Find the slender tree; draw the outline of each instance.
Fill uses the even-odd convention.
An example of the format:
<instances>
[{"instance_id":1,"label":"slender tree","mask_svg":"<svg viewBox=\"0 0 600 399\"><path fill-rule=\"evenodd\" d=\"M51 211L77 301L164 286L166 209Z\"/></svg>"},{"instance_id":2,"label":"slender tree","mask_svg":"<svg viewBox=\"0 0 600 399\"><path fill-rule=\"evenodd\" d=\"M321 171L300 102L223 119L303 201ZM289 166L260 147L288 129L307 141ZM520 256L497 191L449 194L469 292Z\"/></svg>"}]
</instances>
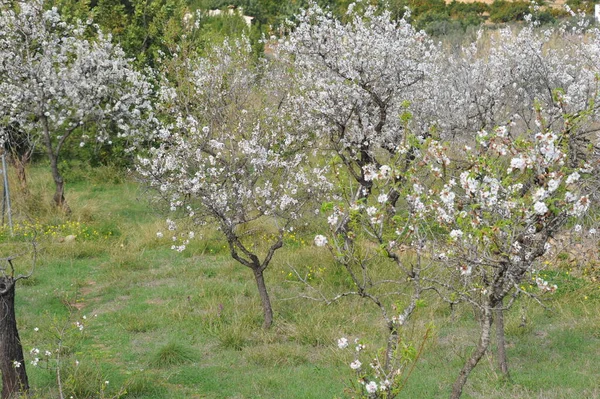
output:
<instances>
[{"instance_id":1,"label":"slender tree","mask_svg":"<svg viewBox=\"0 0 600 399\"><path fill-rule=\"evenodd\" d=\"M162 108L170 121L158 133L155 147L139 160L138 170L142 176L169 204L172 211L193 224L214 223L227 240L232 258L252 270L261 299L265 326L270 327L273 321L273 312L263 274L271 262L275 253L283 244L283 235L299 218L310 196L318 192L322 184L306 167L306 155L302 151L303 139L291 134L295 126L289 115L284 114L280 106L285 94L277 85L280 80L260 61L253 60L249 43L244 40L225 43L203 59L185 59L172 75L182 80L164 81L161 88ZM257 241L257 237L244 232L258 224L274 226L276 232L271 239ZM182 252L192 232L181 235L174 232L173 238L184 240L173 248ZM174 217L168 221L170 231L177 229Z\"/></svg>"}]
</instances>

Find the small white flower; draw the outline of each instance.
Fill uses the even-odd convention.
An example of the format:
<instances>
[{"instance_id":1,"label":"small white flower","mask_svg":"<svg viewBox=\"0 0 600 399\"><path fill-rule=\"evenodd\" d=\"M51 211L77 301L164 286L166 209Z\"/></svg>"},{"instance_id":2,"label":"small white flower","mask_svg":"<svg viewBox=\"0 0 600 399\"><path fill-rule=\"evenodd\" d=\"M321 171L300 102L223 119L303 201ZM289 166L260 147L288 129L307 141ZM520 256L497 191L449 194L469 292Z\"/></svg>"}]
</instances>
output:
<instances>
[{"instance_id":1,"label":"small white flower","mask_svg":"<svg viewBox=\"0 0 600 399\"><path fill-rule=\"evenodd\" d=\"M472 268L470 265L466 265L464 264L459 266L459 270L461 275L466 276L470 276L472 273Z\"/></svg>"},{"instance_id":2,"label":"small white flower","mask_svg":"<svg viewBox=\"0 0 600 399\"><path fill-rule=\"evenodd\" d=\"M554 192L558 187L560 183L560 179L551 179L548 183L548 191L550 192Z\"/></svg>"},{"instance_id":3,"label":"small white flower","mask_svg":"<svg viewBox=\"0 0 600 399\"><path fill-rule=\"evenodd\" d=\"M339 339L338 340L337 342L338 348L343 349L347 347L348 347L348 342L347 338L343 337Z\"/></svg>"},{"instance_id":4,"label":"small white flower","mask_svg":"<svg viewBox=\"0 0 600 399\"><path fill-rule=\"evenodd\" d=\"M360 368L362 364L359 360L354 360L350 365L351 369L356 370L360 369Z\"/></svg>"},{"instance_id":5,"label":"small white flower","mask_svg":"<svg viewBox=\"0 0 600 399\"><path fill-rule=\"evenodd\" d=\"M15 368L19 368L21 367L21 363L20 362L15 360L14 362L13 360L13 365Z\"/></svg>"},{"instance_id":6,"label":"small white flower","mask_svg":"<svg viewBox=\"0 0 600 399\"><path fill-rule=\"evenodd\" d=\"M450 234L449 234L452 240L455 241L459 238L463 236L463 232L460 230L455 230L457 229L450 231Z\"/></svg>"},{"instance_id":7,"label":"small white flower","mask_svg":"<svg viewBox=\"0 0 600 399\"><path fill-rule=\"evenodd\" d=\"M380 171L381 178L385 178L389 177L391 170L391 168L387 165L381 165L379 173Z\"/></svg>"},{"instance_id":8,"label":"small white flower","mask_svg":"<svg viewBox=\"0 0 600 399\"><path fill-rule=\"evenodd\" d=\"M404 325L405 321L406 321L406 317L402 314L400 314L400 315L396 317L397 316L392 317L393 324L394 323L400 325Z\"/></svg>"},{"instance_id":9,"label":"small white flower","mask_svg":"<svg viewBox=\"0 0 600 399\"><path fill-rule=\"evenodd\" d=\"M370 394L377 392L377 385L374 381L370 381L365 387L366 391Z\"/></svg>"},{"instance_id":10,"label":"small white flower","mask_svg":"<svg viewBox=\"0 0 600 399\"><path fill-rule=\"evenodd\" d=\"M547 213L548 211L548 209L545 203L539 201L534 204L534 210L535 214L539 215L543 215Z\"/></svg>"},{"instance_id":11,"label":"small white flower","mask_svg":"<svg viewBox=\"0 0 600 399\"><path fill-rule=\"evenodd\" d=\"M536 201L540 201L546 198L547 195L546 190L545 190L542 188L538 188L534 194L533 195L533 199Z\"/></svg>"},{"instance_id":12,"label":"small white flower","mask_svg":"<svg viewBox=\"0 0 600 399\"><path fill-rule=\"evenodd\" d=\"M577 182L579 180L580 176L578 172L573 172L572 174L567 177L566 182L567 185Z\"/></svg>"},{"instance_id":13,"label":"small white flower","mask_svg":"<svg viewBox=\"0 0 600 399\"><path fill-rule=\"evenodd\" d=\"M327 238L325 236L321 235L316 235L314 239L314 242L317 247L321 247L325 246L328 242Z\"/></svg>"},{"instance_id":14,"label":"small white flower","mask_svg":"<svg viewBox=\"0 0 600 399\"><path fill-rule=\"evenodd\" d=\"M526 163L524 159L522 158L513 158L511 161L510 167L508 171L510 173L511 170L514 169L518 169L522 171L525 169L526 165Z\"/></svg>"},{"instance_id":15,"label":"small white flower","mask_svg":"<svg viewBox=\"0 0 600 399\"><path fill-rule=\"evenodd\" d=\"M156 237L159 238L163 238L163 236L164 236L162 232L160 232L160 231L156 233Z\"/></svg>"},{"instance_id":16,"label":"small white flower","mask_svg":"<svg viewBox=\"0 0 600 399\"><path fill-rule=\"evenodd\" d=\"M334 226L337 224L338 220L338 216L335 214L333 214L329 216L327 220L329 225Z\"/></svg>"},{"instance_id":17,"label":"small white flower","mask_svg":"<svg viewBox=\"0 0 600 399\"><path fill-rule=\"evenodd\" d=\"M378 195L378 202L382 204L387 202L388 198L387 194L383 194L385 193Z\"/></svg>"}]
</instances>

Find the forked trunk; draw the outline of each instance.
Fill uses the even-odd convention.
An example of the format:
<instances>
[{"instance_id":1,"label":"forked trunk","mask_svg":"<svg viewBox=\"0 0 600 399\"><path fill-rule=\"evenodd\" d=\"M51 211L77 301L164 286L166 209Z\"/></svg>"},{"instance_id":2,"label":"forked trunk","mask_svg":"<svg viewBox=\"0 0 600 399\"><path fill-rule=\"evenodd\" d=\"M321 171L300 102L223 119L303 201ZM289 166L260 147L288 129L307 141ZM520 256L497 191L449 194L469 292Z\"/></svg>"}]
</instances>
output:
<instances>
[{"instance_id":1,"label":"forked trunk","mask_svg":"<svg viewBox=\"0 0 600 399\"><path fill-rule=\"evenodd\" d=\"M22 347L17 328L14 304L15 288L14 280L10 277L0 277L0 371L2 375L2 388L1 399L11 399L19 397L20 394L25 393L29 390L28 381Z\"/></svg>"},{"instance_id":2,"label":"forked trunk","mask_svg":"<svg viewBox=\"0 0 600 399\"><path fill-rule=\"evenodd\" d=\"M273 322L273 313L270 300L264 280L263 271L258 268L253 270L254 274L260 296L263 310L264 318L264 322L263 326L266 330L271 327Z\"/></svg>"},{"instance_id":3,"label":"forked trunk","mask_svg":"<svg viewBox=\"0 0 600 399\"><path fill-rule=\"evenodd\" d=\"M462 391L470 373L474 369L488 349L490 343L491 329L493 319L492 315L492 311L490 307L486 307L483 314L481 328L481 335L477 346L471 357L466 362L453 385L452 392L450 398L453 399L458 399L462 395Z\"/></svg>"}]
</instances>

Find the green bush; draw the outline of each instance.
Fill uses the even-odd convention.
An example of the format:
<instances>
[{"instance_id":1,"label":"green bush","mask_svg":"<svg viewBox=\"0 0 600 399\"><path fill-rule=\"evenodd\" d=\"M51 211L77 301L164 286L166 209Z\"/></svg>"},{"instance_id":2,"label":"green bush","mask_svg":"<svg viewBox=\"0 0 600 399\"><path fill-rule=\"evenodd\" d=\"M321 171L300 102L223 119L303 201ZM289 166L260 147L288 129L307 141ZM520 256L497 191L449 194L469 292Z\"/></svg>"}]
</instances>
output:
<instances>
[{"instance_id":1,"label":"green bush","mask_svg":"<svg viewBox=\"0 0 600 399\"><path fill-rule=\"evenodd\" d=\"M497 0L490 6L490 20L495 23L501 23L524 20L525 15L530 13L530 6L529 2L519 1L512 2L504 0Z\"/></svg>"}]
</instances>

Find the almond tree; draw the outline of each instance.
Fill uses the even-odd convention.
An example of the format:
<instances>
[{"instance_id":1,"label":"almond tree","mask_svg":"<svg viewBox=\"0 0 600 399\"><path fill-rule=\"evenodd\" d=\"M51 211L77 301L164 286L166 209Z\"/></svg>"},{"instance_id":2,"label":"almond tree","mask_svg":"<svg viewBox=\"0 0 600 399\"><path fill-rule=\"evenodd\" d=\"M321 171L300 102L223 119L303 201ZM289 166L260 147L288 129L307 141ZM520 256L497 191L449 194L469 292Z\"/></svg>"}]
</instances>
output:
<instances>
[{"instance_id":1,"label":"almond tree","mask_svg":"<svg viewBox=\"0 0 600 399\"><path fill-rule=\"evenodd\" d=\"M488 35L481 31L476 41L455 51L445 62L446 66L434 78L439 89L434 103L429 107L436 116L441 136L448 138L455 138L471 146L476 135L483 130L492 131L498 126L507 125L511 139L521 136L533 137L531 133L544 129L562 132L556 145L567 152L569 167L576 168L587 162L593 162L594 151L598 155L600 148L597 138L600 107L597 101L600 51L598 29L588 29L584 19L572 27L540 28L528 17L529 22L517 32L509 27ZM495 318L498 346L498 358L502 372L509 374L504 344L503 311L498 311ZM599 193L592 189L589 194L595 201ZM528 181L526 191L532 183Z\"/></svg>"},{"instance_id":2,"label":"almond tree","mask_svg":"<svg viewBox=\"0 0 600 399\"><path fill-rule=\"evenodd\" d=\"M417 351L413 343L407 339L405 332L420 303L428 299L427 293L439 290L431 279L438 274L438 264L429 254L437 245L427 210L419 195L432 186L449 162L439 142L429 139L419 143L416 137L407 133L407 140L413 141L414 161L407 168L405 156L407 148L398 148L398 154L392 157L378 159L383 165L368 164L364 168L364 177L371 185L370 195L358 199L348 191L343 190L339 198L324 205L330 230L327 236L319 235L314 239L317 246L328 246L335 263L344 269L352 282L352 287L329 298L322 294L315 298L330 303L352 295L363 298L377 307L385 325L385 348L383 357L374 360L370 369L355 363L353 367L362 376L360 390L371 398L396 398L405 386L417 358L405 357L406 353L421 353L422 347ZM334 173L340 178L334 181L345 190L349 185L343 173ZM340 163L334 163L333 168L335 172L341 167ZM310 284L297 272L297 276L306 284ZM344 219L345 229L338 228ZM392 204L393 196L398 200Z\"/></svg>"},{"instance_id":3,"label":"almond tree","mask_svg":"<svg viewBox=\"0 0 600 399\"><path fill-rule=\"evenodd\" d=\"M301 121L316 133L320 146L339 157L349 173L361 186L355 195L362 196L368 195L373 182L366 180L364 166L381 163L377 158L380 153L396 154L399 145L405 143L405 131L408 121L402 118L403 114L422 103L420 99L426 81L435 71L435 60L439 53L425 33L416 31L407 20L393 21L389 12L358 2L349 6L346 18L348 22L344 23L314 3L297 17L298 24L288 38L279 44L283 54L289 54L297 73L297 92L294 96L295 113L302 116ZM423 118L410 120L421 125L409 127L416 136L426 137L430 132L431 125ZM411 152L406 156L410 163Z\"/></svg>"},{"instance_id":4,"label":"almond tree","mask_svg":"<svg viewBox=\"0 0 600 399\"><path fill-rule=\"evenodd\" d=\"M439 50L423 32L417 32L405 19L393 21L389 12L359 2L349 6L345 24L315 4L297 17L298 24L288 38L280 43L282 60L287 54L296 71L296 91L289 105L299 115L305 128L316 133L313 146L325 155L325 160L332 169L331 179L337 189L333 202L325 204L330 228L328 238L319 234L315 240L316 245L327 245L336 263L346 271L353 284L350 289L328 298L322 294L315 298L329 303L350 296L358 296L375 305L379 310L386 327L386 342L385 355L378 364L379 375L368 381L385 397L395 397L403 385L402 370L407 362L397 356L404 325L414 313L425 292L433 288L422 284L421 273L431 272L432 263L421 255L423 242L430 234L427 228L411 222L420 210L415 207L400 207L406 185L417 179L415 165L422 161L421 152L434 129L433 121L425 117L423 97L431 76L435 71ZM407 260L406 251L415 257ZM297 277L309 284L298 272Z\"/></svg>"},{"instance_id":5,"label":"almond tree","mask_svg":"<svg viewBox=\"0 0 600 399\"><path fill-rule=\"evenodd\" d=\"M41 143L46 150L56 190L54 196L55 205L68 209L64 194L64 180L59 168L61 152L66 145L108 143L123 137L140 141L144 134L144 114L151 110L149 85L141 74L132 69L122 50L111 42L111 38L98 31L94 41L87 40L86 30L97 31L97 26L79 22L73 25L65 23L55 8L44 12L42 0L30 2L19 2L12 6L3 3L0 15L0 95L0 127L2 131L16 127L22 134L21 140L26 138L32 141L31 145ZM10 141L14 136L4 134Z\"/></svg>"},{"instance_id":6,"label":"almond tree","mask_svg":"<svg viewBox=\"0 0 600 399\"><path fill-rule=\"evenodd\" d=\"M311 195L316 195L326 182L319 178L320 171L307 171L302 137L292 134L294 127L291 117L282 112L282 93L276 85L278 80L262 61L253 60L249 43L244 41L226 42L205 58L183 60L172 81L164 80L161 89L162 108L170 121L157 134L155 147L139 159L138 172L169 204L175 216L167 221L171 231L178 229L174 218L179 217L194 224L215 224L227 240L232 258L252 270L261 299L264 317L264 327L269 328L273 321L273 311L263 275L276 251L283 246L283 235L301 216L304 207ZM271 239L262 239L245 233L248 229L262 223L274 226L277 232ZM183 251L192 231L182 235L173 235L174 240L184 240L172 248Z\"/></svg>"},{"instance_id":7,"label":"almond tree","mask_svg":"<svg viewBox=\"0 0 600 399\"><path fill-rule=\"evenodd\" d=\"M534 278L541 292L554 291L557 287L541 279L536 272L543 268L539 261L549 248L549 239L565 230L569 219L581 217L591 205L589 182L597 172L598 162L590 163L581 162L577 168L568 167L568 154L560 145L561 140L567 133L566 129L556 133L544 127L544 121L539 119L541 127L533 138L511 138L508 129L501 127L492 132L480 131L477 146L468 158L469 167L461 169L456 179L446 180L445 184L422 195L422 201L440 226L447 229L449 244L446 250L430 254L439 259L449 273L445 278L428 277L427 281L440 287L440 294L445 298L456 297L473 305L482 316L479 343L465 364L453 386L451 398L459 398L470 373L486 352L490 343L492 322L496 322L500 350L504 349L502 314L521 296L535 296L520 288L522 281ZM503 371L508 372L507 364L501 364ZM500 353L500 358L506 363L505 354Z\"/></svg>"}]
</instances>

